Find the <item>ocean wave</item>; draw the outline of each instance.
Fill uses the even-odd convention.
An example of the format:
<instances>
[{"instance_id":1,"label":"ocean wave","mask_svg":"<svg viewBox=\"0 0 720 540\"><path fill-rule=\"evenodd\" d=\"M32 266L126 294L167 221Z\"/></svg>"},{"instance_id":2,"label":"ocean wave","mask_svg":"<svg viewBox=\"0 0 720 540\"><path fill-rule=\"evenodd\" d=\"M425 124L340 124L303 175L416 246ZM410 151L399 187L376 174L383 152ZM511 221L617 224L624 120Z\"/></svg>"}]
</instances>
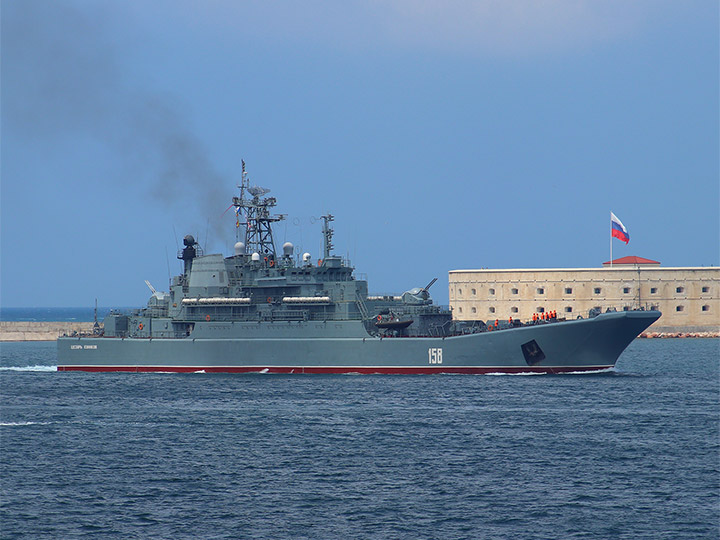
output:
<instances>
[{"instance_id":1,"label":"ocean wave","mask_svg":"<svg viewBox=\"0 0 720 540\"><path fill-rule=\"evenodd\" d=\"M6 366L0 367L0 371L19 371L42 372L57 372L57 366L41 365L36 365L34 366Z\"/></svg>"}]
</instances>

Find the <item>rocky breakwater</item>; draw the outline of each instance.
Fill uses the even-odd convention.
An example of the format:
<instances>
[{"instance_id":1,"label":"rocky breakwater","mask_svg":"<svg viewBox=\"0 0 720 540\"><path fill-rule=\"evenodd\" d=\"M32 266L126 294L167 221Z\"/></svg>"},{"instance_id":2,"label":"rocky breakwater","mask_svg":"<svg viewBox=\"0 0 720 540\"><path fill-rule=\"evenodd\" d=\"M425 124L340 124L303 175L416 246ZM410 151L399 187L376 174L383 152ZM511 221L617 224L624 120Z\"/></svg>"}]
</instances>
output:
<instances>
[{"instance_id":1,"label":"rocky breakwater","mask_svg":"<svg viewBox=\"0 0 720 540\"><path fill-rule=\"evenodd\" d=\"M693 332L688 332L679 331L675 332L644 332L638 337L643 338L716 338L720 337L720 332L715 331Z\"/></svg>"},{"instance_id":2,"label":"rocky breakwater","mask_svg":"<svg viewBox=\"0 0 720 540\"><path fill-rule=\"evenodd\" d=\"M91 333L93 329L93 322L70 322L64 321L60 322L34 321L0 321L0 342L31 341L54 341L59 336L64 334L69 335L76 333Z\"/></svg>"}]
</instances>

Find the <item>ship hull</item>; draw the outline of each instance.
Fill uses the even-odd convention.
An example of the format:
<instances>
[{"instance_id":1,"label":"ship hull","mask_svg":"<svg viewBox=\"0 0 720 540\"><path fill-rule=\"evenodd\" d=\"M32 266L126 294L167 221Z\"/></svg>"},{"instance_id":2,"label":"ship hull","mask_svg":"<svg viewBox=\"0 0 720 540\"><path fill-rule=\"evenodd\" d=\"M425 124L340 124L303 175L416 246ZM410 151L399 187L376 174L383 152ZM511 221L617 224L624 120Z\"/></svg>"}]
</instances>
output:
<instances>
[{"instance_id":1,"label":"ship hull","mask_svg":"<svg viewBox=\"0 0 720 540\"><path fill-rule=\"evenodd\" d=\"M387 374L478 373L555 373L611 369L628 344L661 315L655 311L630 311L603 314L593 318L448 337L362 337L358 331L354 337L340 337L349 329L337 327L337 323L329 322L324 334L331 337L298 337L307 330L299 326L290 330L277 322L275 327L264 327L257 322L257 336L241 337L233 335L233 325L226 324L213 336L212 322L205 328L198 328L197 335L206 336L171 339L82 337L63 337L58 339L58 371L190 372L338 373Z\"/></svg>"}]
</instances>

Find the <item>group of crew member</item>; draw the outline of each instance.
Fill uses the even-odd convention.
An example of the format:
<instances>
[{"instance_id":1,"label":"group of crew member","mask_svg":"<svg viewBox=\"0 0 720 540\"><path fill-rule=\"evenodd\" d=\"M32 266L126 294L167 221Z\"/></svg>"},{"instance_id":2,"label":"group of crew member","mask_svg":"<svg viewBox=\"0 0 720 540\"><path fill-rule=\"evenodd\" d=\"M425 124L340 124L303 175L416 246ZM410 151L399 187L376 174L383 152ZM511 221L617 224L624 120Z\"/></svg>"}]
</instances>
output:
<instances>
[{"instance_id":1,"label":"group of crew member","mask_svg":"<svg viewBox=\"0 0 720 540\"><path fill-rule=\"evenodd\" d=\"M549 321L557 319L557 314L555 310L550 311L538 313L534 313L532 317L532 323L536 324L542 321ZM489 325L488 330L498 330L500 322L497 318L494 323ZM508 323L510 327L512 327L519 323L514 323L513 318L509 316ZM523 325L520 322L519 325Z\"/></svg>"},{"instance_id":2,"label":"group of crew member","mask_svg":"<svg viewBox=\"0 0 720 540\"><path fill-rule=\"evenodd\" d=\"M532 320L534 324L541 321L548 321L557 319L557 314L555 310L551 310L553 311L538 313L534 313Z\"/></svg>"}]
</instances>

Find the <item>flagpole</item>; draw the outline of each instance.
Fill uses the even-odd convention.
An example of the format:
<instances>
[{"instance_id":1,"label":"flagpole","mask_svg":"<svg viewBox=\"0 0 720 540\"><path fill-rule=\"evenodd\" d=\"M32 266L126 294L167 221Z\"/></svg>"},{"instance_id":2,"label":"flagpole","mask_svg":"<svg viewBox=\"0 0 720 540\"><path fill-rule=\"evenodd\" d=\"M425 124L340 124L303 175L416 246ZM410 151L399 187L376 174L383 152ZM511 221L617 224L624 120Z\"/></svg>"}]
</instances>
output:
<instances>
[{"instance_id":1,"label":"flagpole","mask_svg":"<svg viewBox=\"0 0 720 540\"><path fill-rule=\"evenodd\" d=\"M611 226L610 245L610 268L612 268L613 263L612 246L613 248L612 242L613 238L612 233L612 211L611 213Z\"/></svg>"}]
</instances>

